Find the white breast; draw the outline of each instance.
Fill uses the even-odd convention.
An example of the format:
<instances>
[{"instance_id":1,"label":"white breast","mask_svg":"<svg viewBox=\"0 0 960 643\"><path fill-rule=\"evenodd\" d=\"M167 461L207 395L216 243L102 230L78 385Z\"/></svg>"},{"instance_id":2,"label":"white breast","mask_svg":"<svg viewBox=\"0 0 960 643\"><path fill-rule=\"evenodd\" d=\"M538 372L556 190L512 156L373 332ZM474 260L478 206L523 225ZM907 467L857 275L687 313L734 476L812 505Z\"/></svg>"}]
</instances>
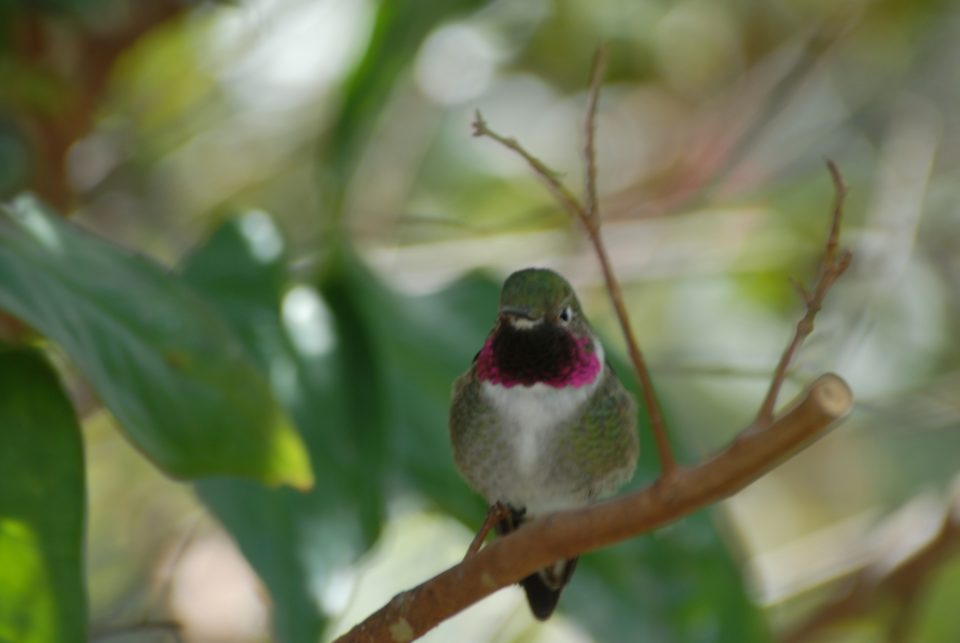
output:
<instances>
[{"instance_id":1,"label":"white breast","mask_svg":"<svg viewBox=\"0 0 960 643\"><path fill-rule=\"evenodd\" d=\"M512 441L510 451L514 455L516 470L512 485L518 488L503 490L507 495L520 498L525 495L526 486L539 487L538 479L542 473L539 457L553 437L552 433L577 412L593 393L603 377L604 352L599 342L594 338L594 345L601 367L594 381L582 386L557 388L539 383L528 387L519 385L509 388L487 382L483 382L483 391L500 415L507 432L507 439ZM544 490L538 487L538 494Z\"/></svg>"}]
</instances>

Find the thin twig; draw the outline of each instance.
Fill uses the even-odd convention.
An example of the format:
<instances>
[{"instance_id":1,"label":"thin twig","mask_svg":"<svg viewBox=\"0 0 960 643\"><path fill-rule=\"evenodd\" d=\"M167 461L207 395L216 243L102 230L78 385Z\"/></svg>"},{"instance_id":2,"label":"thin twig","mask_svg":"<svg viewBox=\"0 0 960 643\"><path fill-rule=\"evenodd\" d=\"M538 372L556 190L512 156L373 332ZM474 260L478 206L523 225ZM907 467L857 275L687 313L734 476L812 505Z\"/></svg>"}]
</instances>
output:
<instances>
[{"instance_id":1,"label":"thin twig","mask_svg":"<svg viewBox=\"0 0 960 643\"><path fill-rule=\"evenodd\" d=\"M594 56L590 79L590 87L584 124L584 149L583 153L585 168L585 186L586 214L591 221L596 221L598 217L597 168L595 144L596 122L596 116L602 82L606 68L606 49L601 47Z\"/></svg>"},{"instance_id":2,"label":"thin twig","mask_svg":"<svg viewBox=\"0 0 960 643\"><path fill-rule=\"evenodd\" d=\"M848 190L838 166L831 159L827 159L826 164L834 185L835 195L831 225L822 267L825 271L827 266L834 265L837 253L845 199Z\"/></svg>"},{"instance_id":3,"label":"thin twig","mask_svg":"<svg viewBox=\"0 0 960 643\"><path fill-rule=\"evenodd\" d=\"M171 620L158 620L156 621L144 621L132 624L105 626L99 628L91 632L89 637L91 641L98 641L120 636L144 632L161 632L169 634L179 641L183 640L181 633L181 626L177 621Z\"/></svg>"},{"instance_id":4,"label":"thin twig","mask_svg":"<svg viewBox=\"0 0 960 643\"><path fill-rule=\"evenodd\" d=\"M676 473L677 465L672 452L653 384L652 379L632 330L621 289L613 271L608 254L600 236L599 227L587 227L587 232L601 266L608 292L610 296L627 345L628 353L643 396L656 445L661 466L661 477L666 479Z\"/></svg>"},{"instance_id":5,"label":"thin twig","mask_svg":"<svg viewBox=\"0 0 960 643\"><path fill-rule=\"evenodd\" d=\"M473 128L474 136L490 138L518 154L526 161L536 175L541 178L557 201L577 220L581 222L594 249L603 273L606 287L613 304L617 318L627 345L629 356L644 399L644 405L648 414L661 465L661 477L665 480L677 472L677 465L673 455L651 377L638 343L634 335L620 286L616 278L600 232L600 219L597 207L595 178L589 178L595 171L595 151L593 145L594 122L596 114L596 102L602 80L603 56L598 54L594 64L590 93L591 97L585 128L587 164L587 198L593 203L587 208L557 177L557 173L528 151L515 139L503 136L490 129L480 113L476 112Z\"/></svg>"},{"instance_id":6,"label":"thin twig","mask_svg":"<svg viewBox=\"0 0 960 643\"><path fill-rule=\"evenodd\" d=\"M792 338L783 352L772 376L770 385L755 420L755 427L764 427L772 421L775 405L787 372L802 343L813 332L815 319L829 290L836 280L848 267L852 258L851 250L838 251L840 234L845 198L848 191L839 170L833 161L827 160L827 166L832 178L835 193L830 230L828 235L817 281L811 293L796 280L791 280L804 302L805 310L804 316L797 322Z\"/></svg>"},{"instance_id":7,"label":"thin twig","mask_svg":"<svg viewBox=\"0 0 960 643\"><path fill-rule=\"evenodd\" d=\"M723 450L695 467L680 469L669 479L638 491L580 509L555 513L525 524L510 534L494 541L475 555L416 587L397 595L386 605L338 639L339 643L353 643L381 641L411 641L450 617L487 596L558 560L567 559L656 529L739 491L800 448L821 436L852 408L852 392L837 375L827 374L815 380L793 405L766 430L746 430Z\"/></svg>"},{"instance_id":8,"label":"thin twig","mask_svg":"<svg viewBox=\"0 0 960 643\"><path fill-rule=\"evenodd\" d=\"M542 179L551 193L569 213L577 218L582 216L582 207L578 200L557 177L557 173L544 164L541 160L529 153L516 139L503 136L489 129L481 113L477 110L472 124L474 136L491 138L521 156L533 170L536 175Z\"/></svg>"},{"instance_id":9,"label":"thin twig","mask_svg":"<svg viewBox=\"0 0 960 643\"><path fill-rule=\"evenodd\" d=\"M186 552L193 543L205 514L198 512L190 525L183 530L168 560L161 568L158 582L145 603L136 622L118 625L106 625L91 629L90 640L95 641L138 632L160 631L169 634L177 641L183 641L181 633L182 626L176 621L171 619L152 620L149 614L150 605L164 604L168 602L174 576Z\"/></svg>"},{"instance_id":10,"label":"thin twig","mask_svg":"<svg viewBox=\"0 0 960 643\"><path fill-rule=\"evenodd\" d=\"M764 368L749 366L737 366L726 364L703 362L688 362L672 360L666 360L653 364L652 370L658 373L658 377L682 377L686 378L695 377L725 378L732 379L768 380L770 376L769 368ZM787 372L787 379L802 383L808 382L812 374L798 372L795 368Z\"/></svg>"},{"instance_id":11,"label":"thin twig","mask_svg":"<svg viewBox=\"0 0 960 643\"><path fill-rule=\"evenodd\" d=\"M960 494L956 494L947 508L938 531L933 537L891 569L883 559L863 568L844 583L842 590L817 610L795 626L780 639L784 643L801 643L814 638L816 634L829 627L863 614L878 606L878 598L891 595L897 599L898 613L890 625L893 635L889 640L905 640L912 621L915 606L914 601L923 586L937 570L941 569L943 561L955 555L960 547Z\"/></svg>"}]
</instances>

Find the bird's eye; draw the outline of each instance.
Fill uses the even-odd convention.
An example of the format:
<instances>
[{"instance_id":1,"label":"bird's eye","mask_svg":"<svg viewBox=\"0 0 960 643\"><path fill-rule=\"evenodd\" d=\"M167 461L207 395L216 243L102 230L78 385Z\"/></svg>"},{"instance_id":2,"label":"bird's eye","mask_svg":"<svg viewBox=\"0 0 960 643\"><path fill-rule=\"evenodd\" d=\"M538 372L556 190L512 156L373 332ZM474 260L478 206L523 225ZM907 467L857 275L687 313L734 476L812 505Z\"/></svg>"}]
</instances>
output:
<instances>
[{"instance_id":1,"label":"bird's eye","mask_svg":"<svg viewBox=\"0 0 960 643\"><path fill-rule=\"evenodd\" d=\"M573 317L573 312L572 307L568 306L564 307L559 315L559 320L564 323L567 323L571 321Z\"/></svg>"}]
</instances>

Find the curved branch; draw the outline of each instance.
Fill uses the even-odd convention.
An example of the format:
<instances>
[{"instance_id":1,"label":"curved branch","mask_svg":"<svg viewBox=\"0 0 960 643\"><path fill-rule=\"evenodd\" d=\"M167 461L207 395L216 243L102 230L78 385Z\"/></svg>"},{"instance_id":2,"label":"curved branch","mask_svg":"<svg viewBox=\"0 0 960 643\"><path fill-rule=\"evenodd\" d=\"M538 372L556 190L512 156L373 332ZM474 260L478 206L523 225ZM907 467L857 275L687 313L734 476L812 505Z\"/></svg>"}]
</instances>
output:
<instances>
[{"instance_id":1,"label":"curved branch","mask_svg":"<svg viewBox=\"0 0 960 643\"><path fill-rule=\"evenodd\" d=\"M845 382L838 375L826 374L815 380L796 402L766 429L748 428L723 450L695 467L678 469L675 474L639 491L581 509L553 514L531 522L504 538L495 541L475 555L418 586L397 595L386 605L337 640L341 643L388 641L412 641L441 622L496 591L557 560L568 558L603 547L658 528L741 490L803 446L817 438L849 412L853 404L853 396Z\"/></svg>"}]
</instances>

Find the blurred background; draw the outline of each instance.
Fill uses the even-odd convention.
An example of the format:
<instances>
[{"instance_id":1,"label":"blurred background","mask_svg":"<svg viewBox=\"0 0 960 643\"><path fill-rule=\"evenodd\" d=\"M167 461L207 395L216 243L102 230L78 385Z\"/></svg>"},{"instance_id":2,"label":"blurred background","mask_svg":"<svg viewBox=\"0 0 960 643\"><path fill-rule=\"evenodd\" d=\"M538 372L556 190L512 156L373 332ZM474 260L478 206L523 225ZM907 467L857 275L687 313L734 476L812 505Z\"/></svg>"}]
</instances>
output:
<instances>
[{"instance_id":1,"label":"blurred background","mask_svg":"<svg viewBox=\"0 0 960 643\"><path fill-rule=\"evenodd\" d=\"M456 475L447 442L446 411L452 377L467 368L494 317L498 284L509 271L531 265L552 266L570 278L613 355L623 348L593 255L577 229L518 158L488 140L471 138L470 121L478 108L493 129L518 138L579 191L585 90L592 54L604 42L610 52L597 133L603 230L660 394L676 448L691 464L721 446L751 419L801 306L788 277L813 278L834 197L824 158L836 161L851 189L842 241L855 251L854 264L835 289L785 388L784 402L821 371L836 371L850 381L858 409L840 428L729 501L660 531L585 557L553 620L534 623L518 588L506 589L430 633L431 641L960 641L960 529L948 519L960 456L960 189L960 5L949 1L467 0L7 0L0 4L0 197L31 190L79 225L186 274L198 287L259 279L230 258L234 246L273 260L274 308L236 317L242 335L308 442L318 482L309 495L228 479L179 482L166 478L129 445L77 376L71 388L83 417L88 468L88 577L92 641L312 641L340 634L393 596L459 561L485 509ZM644 424L644 459L633 486L649 484L658 470ZM219 300L228 317L250 302ZM279 337L294 361L280 360Z\"/></svg>"}]
</instances>

